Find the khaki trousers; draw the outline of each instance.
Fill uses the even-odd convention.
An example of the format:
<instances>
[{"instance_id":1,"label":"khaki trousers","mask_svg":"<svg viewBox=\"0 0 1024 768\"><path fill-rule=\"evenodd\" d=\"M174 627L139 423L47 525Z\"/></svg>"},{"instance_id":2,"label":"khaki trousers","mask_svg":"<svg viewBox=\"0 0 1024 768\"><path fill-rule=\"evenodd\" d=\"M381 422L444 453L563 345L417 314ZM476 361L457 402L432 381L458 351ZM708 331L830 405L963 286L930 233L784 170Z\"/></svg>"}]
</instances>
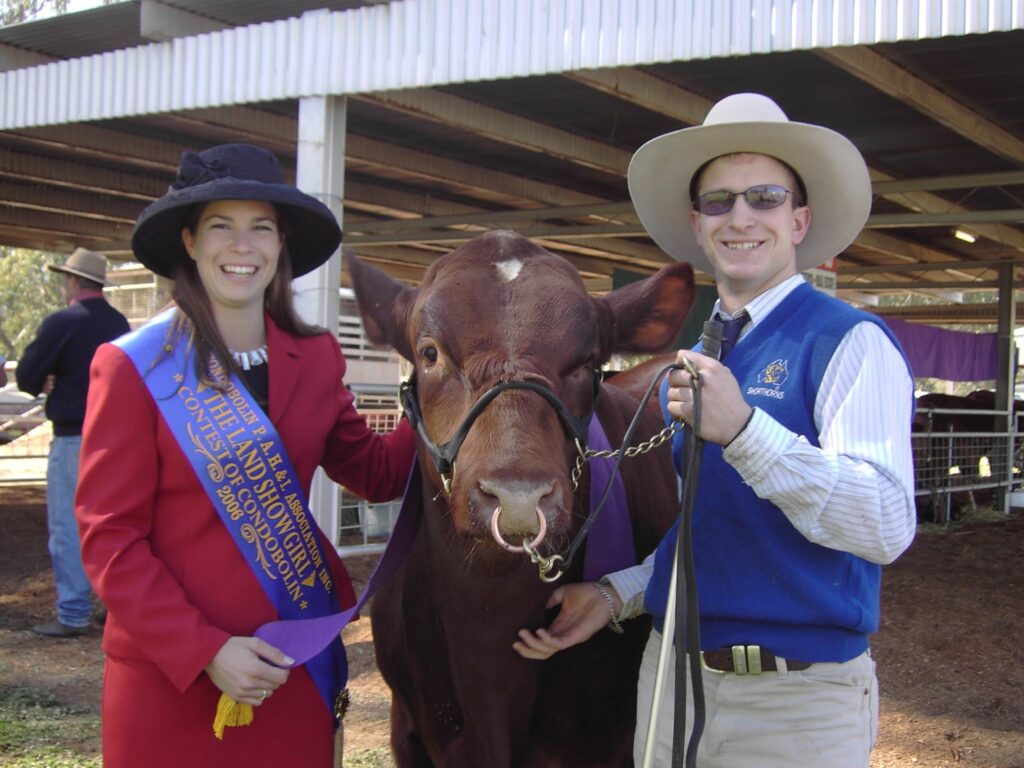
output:
<instances>
[{"instance_id":1,"label":"khaki trousers","mask_svg":"<svg viewBox=\"0 0 1024 768\"><path fill-rule=\"evenodd\" d=\"M875 664L868 651L845 663L818 663L803 671L768 672L758 675L724 674L705 669L703 675L706 706L705 728L698 750L697 766L704 768L867 768L877 733L878 715L878 694ZM642 766L655 678L662 638L659 632L652 630L640 670L634 755L636 767ZM671 766L675 669L672 655L659 716L654 765L660 768ZM687 742L692 728L692 685L687 675Z\"/></svg>"}]
</instances>

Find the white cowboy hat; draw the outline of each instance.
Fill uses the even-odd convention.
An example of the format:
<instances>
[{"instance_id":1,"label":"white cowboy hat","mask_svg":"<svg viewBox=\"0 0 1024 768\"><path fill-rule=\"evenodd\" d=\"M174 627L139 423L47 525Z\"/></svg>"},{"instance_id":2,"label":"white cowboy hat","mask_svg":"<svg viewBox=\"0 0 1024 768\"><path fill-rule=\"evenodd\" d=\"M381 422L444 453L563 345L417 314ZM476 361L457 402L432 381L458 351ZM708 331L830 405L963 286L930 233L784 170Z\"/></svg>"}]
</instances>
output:
<instances>
[{"instance_id":1,"label":"white cowboy hat","mask_svg":"<svg viewBox=\"0 0 1024 768\"><path fill-rule=\"evenodd\" d=\"M725 154L748 152L772 156L793 168L802 180L813 216L807 235L797 247L796 264L798 272L816 266L842 252L856 238L866 222L871 206L871 184L865 161L853 143L835 131L820 126L790 121L776 102L761 94L741 93L724 98L712 107L703 124L665 134L648 141L636 151L628 168L628 185L633 204L645 229L663 250L676 259L689 262L696 268L713 275L713 267L692 233L688 217L693 205L689 188L692 177L705 163Z\"/></svg>"}]
</instances>

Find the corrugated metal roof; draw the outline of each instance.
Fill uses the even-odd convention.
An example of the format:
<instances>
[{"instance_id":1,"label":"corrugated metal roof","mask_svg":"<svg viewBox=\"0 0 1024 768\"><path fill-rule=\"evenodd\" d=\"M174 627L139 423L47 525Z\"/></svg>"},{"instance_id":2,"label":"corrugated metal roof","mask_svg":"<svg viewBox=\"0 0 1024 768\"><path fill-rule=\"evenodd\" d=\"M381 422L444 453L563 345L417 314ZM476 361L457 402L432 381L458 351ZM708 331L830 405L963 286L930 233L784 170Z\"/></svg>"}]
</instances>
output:
<instances>
[{"instance_id":1,"label":"corrugated metal roof","mask_svg":"<svg viewBox=\"0 0 1024 768\"><path fill-rule=\"evenodd\" d=\"M283 19L89 56L71 61L0 74L0 129L328 94L351 94L610 67L854 44L870 44L968 32L1006 30L1021 22L1013 0L991 0L983 15L975 2L947 0L937 15L935 2L901 5L892 0L839 4L835 13L832 0L727 0L684 3L650 0L408 0L336 12ZM225 15L243 4L226 2L204 5L205 13ZM110 18L125 23L129 3L110 7ZM30 23L21 43L43 52ZM77 90L98 77L103 82L83 97ZM53 19L39 24L65 30L67 20ZM277 6L280 13L301 10L302 2ZM75 15L101 19L102 8ZM267 9L270 3L256 3L254 10ZM178 1L182 7L200 4Z\"/></svg>"},{"instance_id":2,"label":"corrugated metal roof","mask_svg":"<svg viewBox=\"0 0 1024 768\"><path fill-rule=\"evenodd\" d=\"M60 59L74 58L151 43L140 35L140 12L143 0L123 0L119 2L38 20L0 27L0 43ZM171 0L162 4L235 26L261 23L300 15L306 11L324 8L339 11L384 3L388 0Z\"/></svg>"},{"instance_id":3,"label":"corrugated metal roof","mask_svg":"<svg viewBox=\"0 0 1024 768\"><path fill-rule=\"evenodd\" d=\"M325 9L336 11L343 11L362 7L386 4L392 0L161 0L164 4L235 25L258 23L300 15L308 10Z\"/></svg>"}]
</instances>

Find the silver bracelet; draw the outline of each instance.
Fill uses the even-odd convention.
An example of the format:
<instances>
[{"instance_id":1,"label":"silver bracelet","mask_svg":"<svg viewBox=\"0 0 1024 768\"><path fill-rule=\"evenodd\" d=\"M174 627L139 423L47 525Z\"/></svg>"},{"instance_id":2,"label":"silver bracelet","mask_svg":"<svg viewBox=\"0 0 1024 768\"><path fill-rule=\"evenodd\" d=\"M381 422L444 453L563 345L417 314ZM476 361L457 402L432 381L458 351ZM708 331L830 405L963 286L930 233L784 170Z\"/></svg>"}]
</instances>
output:
<instances>
[{"instance_id":1,"label":"silver bracelet","mask_svg":"<svg viewBox=\"0 0 1024 768\"><path fill-rule=\"evenodd\" d=\"M617 616L616 617L615 603L614 599L604 584L598 582L594 582L595 587L609 605L610 620L607 627L613 632L620 635L624 634L624 629Z\"/></svg>"}]
</instances>

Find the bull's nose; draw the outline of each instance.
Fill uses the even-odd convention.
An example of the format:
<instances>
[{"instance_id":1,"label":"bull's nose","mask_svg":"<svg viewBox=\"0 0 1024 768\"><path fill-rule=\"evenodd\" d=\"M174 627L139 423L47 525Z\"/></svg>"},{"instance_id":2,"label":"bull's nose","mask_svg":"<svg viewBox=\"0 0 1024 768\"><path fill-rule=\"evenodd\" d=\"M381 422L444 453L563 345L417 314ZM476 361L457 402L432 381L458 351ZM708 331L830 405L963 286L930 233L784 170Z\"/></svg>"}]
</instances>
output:
<instances>
[{"instance_id":1,"label":"bull's nose","mask_svg":"<svg viewBox=\"0 0 1024 768\"><path fill-rule=\"evenodd\" d=\"M553 480L540 481L491 479L483 478L477 483L480 494L479 507L487 517L497 507L501 508L500 528L503 535L508 536L535 534L539 531L538 509L551 521L552 494L555 484Z\"/></svg>"}]
</instances>

